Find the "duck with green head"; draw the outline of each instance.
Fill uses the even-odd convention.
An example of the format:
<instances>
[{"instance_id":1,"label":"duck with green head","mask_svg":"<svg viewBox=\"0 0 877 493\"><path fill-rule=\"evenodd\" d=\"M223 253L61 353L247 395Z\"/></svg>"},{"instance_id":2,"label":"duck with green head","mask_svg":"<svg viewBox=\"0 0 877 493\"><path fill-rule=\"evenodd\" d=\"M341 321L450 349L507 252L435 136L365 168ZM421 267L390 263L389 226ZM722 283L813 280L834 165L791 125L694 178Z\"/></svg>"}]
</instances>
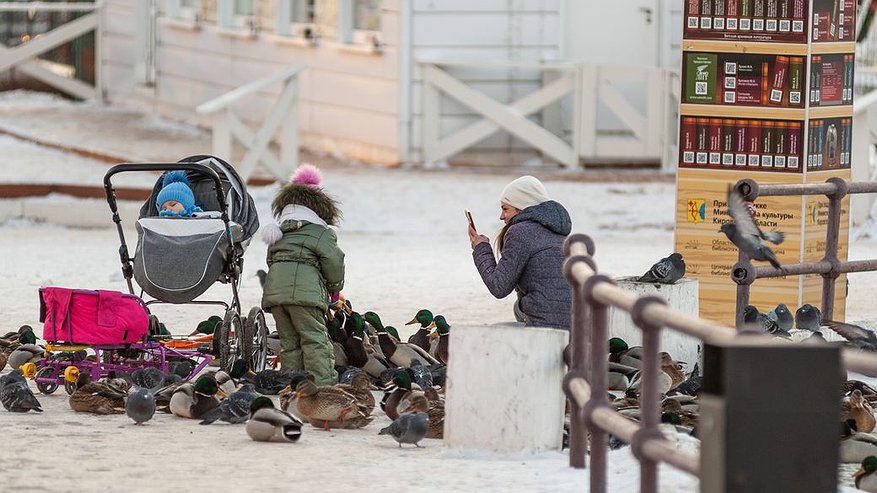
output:
<instances>
[{"instance_id":1,"label":"duck with green head","mask_svg":"<svg viewBox=\"0 0 877 493\"><path fill-rule=\"evenodd\" d=\"M437 315L434 319L434 323L438 337L434 349L432 347L430 353L443 364L447 365L449 360L449 336L451 327L443 315Z\"/></svg>"},{"instance_id":2,"label":"duck with green head","mask_svg":"<svg viewBox=\"0 0 877 493\"><path fill-rule=\"evenodd\" d=\"M350 331L350 335L344 344L344 351L350 365L365 369L369 361L369 357L364 345L364 321L359 313L353 312L348 317L348 322L346 325Z\"/></svg>"},{"instance_id":3,"label":"duck with green head","mask_svg":"<svg viewBox=\"0 0 877 493\"><path fill-rule=\"evenodd\" d=\"M877 475L874 474L877 472L877 457L873 456L867 456L861 463L861 467L855 472L854 476L855 486L859 489L871 493L877 493Z\"/></svg>"},{"instance_id":4,"label":"duck with green head","mask_svg":"<svg viewBox=\"0 0 877 493\"><path fill-rule=\"evenodd\" d=\"M405 325L420 324L420 326L416 332L408 338L408 344L413 344L428 352L430 348L430 343L429 336L431 329L435 327L433 313L426 309L421 309L416 314L414 318Z\"/></svg>"},{"instance_id":5,"label":"duck with green head","mask_svg":"<svg viewBox=\"0 0 877 493\"><path fill-rule=\"evenodd\" d=\"M411 396L414 389L408 371L400 368L396 370L392 380L392 385L388 384L387 389L393 389L386 392L381 404L382 408L386 414L392 421L399 417L399 407L401 402L405 399Z\"/></svg>"},{"instance_id":6,"label":"duck with green head","mask_svg":"<svg viewBox=\"0 0 877 493\"><path fill-rule=\"evenodd\" d=\"M641 369L642 350L642 346L629 347L626 341L618 337L612 337L609 341L609 361L626 365L637 369Z\"/></svg>"},{"instance_id":7,"label":"duck with green head","mask_svg":"<svg viewBox=\"0 0 877 493\"><path fill-rule=\"evenodd\" d=\"M176 389L171 398L169 404L169 409L174 415L185 418L198 419L205 413L219 406L220 400L215 396L219 390L219 386L215 379L212 375L205 374L199 377L194 383L186 382Z\"/></svg>"},{"instance_id":8,"label":"duck with green head","mask_svg":"<svg viewBox=\"0 0 877 493\"><path fill-rule=\"evenodd\" d=\"M29 330L25 329L20 333L19 340L19 346L11 352L8 358L8 364L13 369L18 369L23 365L30 362L36 363L37 361L41 360L44 354L44 349L36 344L37 340L32 328Z\"/></svg>"},{"instance_id":9,"label":"duck with green head","mask_svg":"<svg viewBox=\"0 0 877 493\"><path fill-rule=\"evenodd\" d=\"M270 398L261 396L253 400L250 406L250 417L246 427L247 434L253 441L264 441L297 442L301 436L302 422L286 412L276 408Z\"/></svg>"},{"instance_id":10,"label":"duck with green head","mask_svg":"<svg viewBox=\"0 0 877 493\"><path fill-rule=\"evenodd\" d=\"M378 335L378 342L384 357L393 365L405 368L410 367L412 359L419 359L427 364L434 364L439 362L436 359L417 346L412 344L399 342L391 337L388 328L383 325L378 315L373 312L366 312L363 316L368 323L374 328Z\"/></svg>"}]
</instances>

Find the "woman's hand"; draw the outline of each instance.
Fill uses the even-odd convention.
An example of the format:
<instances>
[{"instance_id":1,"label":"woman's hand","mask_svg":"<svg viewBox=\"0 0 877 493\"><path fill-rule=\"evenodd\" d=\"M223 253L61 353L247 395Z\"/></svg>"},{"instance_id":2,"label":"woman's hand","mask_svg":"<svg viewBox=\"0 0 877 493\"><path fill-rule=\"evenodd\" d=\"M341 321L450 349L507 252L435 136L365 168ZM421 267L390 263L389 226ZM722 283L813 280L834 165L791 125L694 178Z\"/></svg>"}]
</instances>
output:
<instances>
[{"instance_id":1,"label":"woman's hand","mask_svg":"<svg viewBox=\"0 0 877 493\"><path fill-rule=\"evenodd\" d=\"M483 243L489 243L489 239L487 236L476 233L478 232L469 224L468 231L471 247L474 249L478 244Z\"/></svg>"}]
</instances>

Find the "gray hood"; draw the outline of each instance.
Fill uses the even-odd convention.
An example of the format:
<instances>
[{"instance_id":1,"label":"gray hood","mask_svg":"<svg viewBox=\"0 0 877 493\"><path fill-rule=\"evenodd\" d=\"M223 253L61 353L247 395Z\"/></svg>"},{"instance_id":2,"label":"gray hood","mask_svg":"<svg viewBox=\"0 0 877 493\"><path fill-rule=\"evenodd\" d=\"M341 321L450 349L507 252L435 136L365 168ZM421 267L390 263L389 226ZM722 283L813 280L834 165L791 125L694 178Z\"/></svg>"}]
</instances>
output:
<instances>
[{"instance_id":1,"label":"gray hood","mask_svg":"<svg viewBox=\"0 0 877 493\"><path fill-rule=\"evenodd\" d=\"M524 209L516 215L510 220L509 225L525 221L532 221L542 225L554 233L566 236L571 233L571 219L566 209L560 203L550 200Z\"/></svg>"}]
</instances>

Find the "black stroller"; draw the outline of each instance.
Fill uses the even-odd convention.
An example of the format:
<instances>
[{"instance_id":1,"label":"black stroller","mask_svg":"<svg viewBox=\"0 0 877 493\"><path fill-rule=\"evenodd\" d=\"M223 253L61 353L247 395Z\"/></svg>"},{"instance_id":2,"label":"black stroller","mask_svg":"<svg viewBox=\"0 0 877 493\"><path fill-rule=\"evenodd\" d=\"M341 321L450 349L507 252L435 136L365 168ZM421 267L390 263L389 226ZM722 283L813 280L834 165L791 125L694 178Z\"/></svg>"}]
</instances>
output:
<instances>
[{"instance_id":1,"label":"black stroller","mask_svg":"<svg viewBox=\"0 0 877 493\"><path fill-rule=\"evenodd\" d=\"M132 277L144 292L155 299L146 301L147 306L156 303L222 305L226 310L221 324L217 325L210 341L213 353L219 360L220 367L228 371L236 358L243 358L255 372L267 367L268 353L268 329L263 311L257 305L244 318L238 292L238 283L242 272L244 251L260 226L253 199L246 191L246 185L231 165L221 159L206 155L186 157L177 163L118 164L112 167L104 177L106 195L121 242L119 252L123 273L131 293L135 294ZM145 204L141 208L136 227L138 238L134 257L130 255L118 212L115 191L110 180L118 173L135 171L141 172L185 170L197 202L206 213L191 218L159 217L155 201L162 187L163 175L158 180ZM217 281L231 285L233 301L194 300ZM160 334L158 318L150 314L150 335Z\"/></svg>"}]
</instances>

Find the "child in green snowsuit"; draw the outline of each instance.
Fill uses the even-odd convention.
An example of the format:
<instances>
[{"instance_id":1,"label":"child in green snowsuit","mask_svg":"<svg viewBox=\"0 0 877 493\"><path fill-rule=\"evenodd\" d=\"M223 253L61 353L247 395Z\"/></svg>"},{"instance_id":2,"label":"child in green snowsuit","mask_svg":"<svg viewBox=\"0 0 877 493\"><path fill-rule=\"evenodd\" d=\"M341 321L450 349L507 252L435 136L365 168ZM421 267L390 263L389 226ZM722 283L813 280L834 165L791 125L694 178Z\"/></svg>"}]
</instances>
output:
<instances>
[{"instance_id":1,"label":"child in green snowsuit","mask_svg":"<svg viewBox=\"0 0 877 493\"><path fill-rule=\"evenodd\" d=\"M338 204L321 189L319 171L313 166L303 165L294 173L289 183L279 191L272 204L273 212L278 224L268 224L262 231L263 240L269 245L267 256L268 270L262 298L262 308L269 311L274 318L281 342L281 367L283 371L306 370L315 375L317 385L337 384L338 376L334 366L334 350L328 335L326 313L330 302L337 300L344 282L344 252L338 247L336 233L328 226L336 225L341 215Z\"/></svg>"}]
</instances>

